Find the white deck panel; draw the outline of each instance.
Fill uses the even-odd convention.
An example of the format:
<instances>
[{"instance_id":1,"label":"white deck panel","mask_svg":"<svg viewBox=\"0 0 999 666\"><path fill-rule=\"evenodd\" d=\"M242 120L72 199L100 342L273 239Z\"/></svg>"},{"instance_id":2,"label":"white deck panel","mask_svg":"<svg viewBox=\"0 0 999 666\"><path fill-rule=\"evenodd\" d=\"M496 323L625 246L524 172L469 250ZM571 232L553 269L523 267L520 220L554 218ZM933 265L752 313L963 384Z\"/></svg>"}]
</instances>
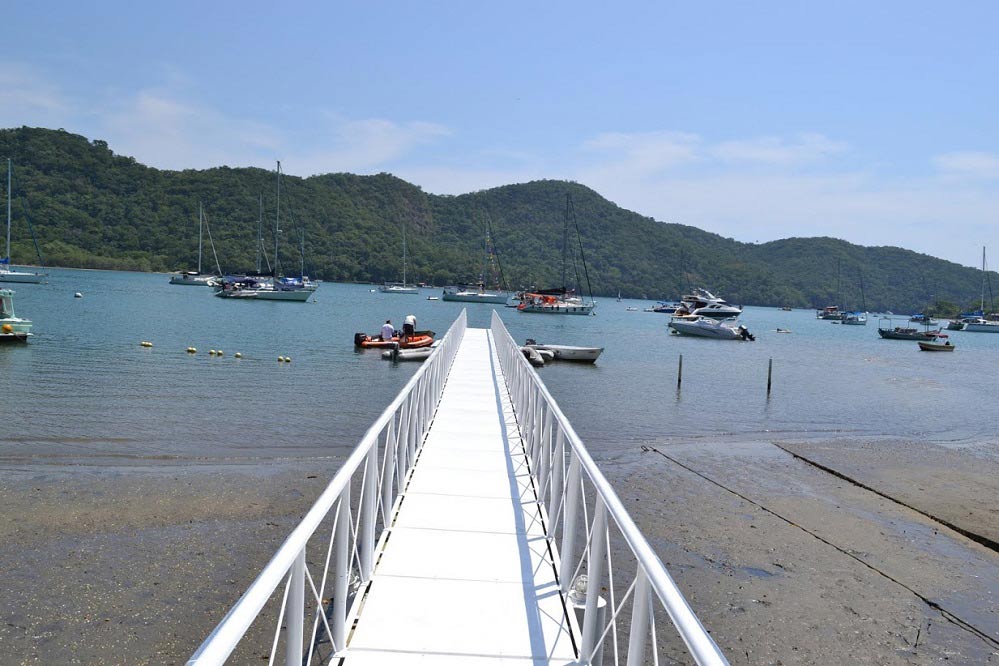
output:
<instances>
[{"instance_id":1,"label":"white deck panel","mask_svg":"<svg viewBox=\"0 0 999 666\"><path fill-rule=\"evenodd\" d=\"M575 662L572 638L547 547L525 457L488 330L468 329L454 362L438 410L407 487L344 655L347 666L429 664L570 664Z\"/></svg>"}]
</instances>

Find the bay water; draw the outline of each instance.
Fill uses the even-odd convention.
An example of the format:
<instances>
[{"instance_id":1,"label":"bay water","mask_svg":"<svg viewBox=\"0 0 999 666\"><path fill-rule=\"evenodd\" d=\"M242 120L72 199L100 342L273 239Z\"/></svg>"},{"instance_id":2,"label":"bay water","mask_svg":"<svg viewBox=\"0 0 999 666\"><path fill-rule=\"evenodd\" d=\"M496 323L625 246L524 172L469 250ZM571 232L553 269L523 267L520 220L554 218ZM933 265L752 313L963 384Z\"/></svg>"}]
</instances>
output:
<instances>
[{"instance_id":1,"label":"bay water","mask_svg":"<svg viewBox=\"0 0 999 666\"><path fill-rule=\"evenodd\" d=\"M53 269L43 285L13 285L17 313L34 321L35 336L29 344L0 346L0 467L9 471L83 466L112 469L164 465L250 465L346 455L419 366L384 362L379 351L354 349L354 332L376 333L387 318L399 329L405 314L415 314L419 326L443 335L464 306L471 326L487 327L494 306L426 300L442 292L425 288L419 296L382 294L369 285L324 283L308 304L214 298L210 288L169 285L166 275ZM699 440L718 448L749 440L844 439L929 441L993 456L997 448L995 413L999 335L951 332L955 353L920 353L915 342L880 340L875 316L867 326L851 327L814 319L814 311L747 307L742 319L757 341L731 342L669 335L666 315L643 312L649 302L599 298L595 317L533 315L496 307L515 340L606 347L596 365L551 363L538 372L597 459L610 462L621 452L664 441ZM772 394L766 394L768 363L773 360ZM679 355L683 355L683 382L677 389Z\"/></svg>"}]
</instances>

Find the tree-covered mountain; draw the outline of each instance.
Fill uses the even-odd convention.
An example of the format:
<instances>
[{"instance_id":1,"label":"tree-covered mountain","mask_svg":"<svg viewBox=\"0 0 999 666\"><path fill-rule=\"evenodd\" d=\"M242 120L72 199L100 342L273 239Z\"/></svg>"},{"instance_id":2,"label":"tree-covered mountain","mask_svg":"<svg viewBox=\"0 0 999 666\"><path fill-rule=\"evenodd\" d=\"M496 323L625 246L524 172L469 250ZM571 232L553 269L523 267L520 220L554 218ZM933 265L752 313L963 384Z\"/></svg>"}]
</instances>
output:
<instances>
[{"instance_id":1,"label":"tree-covered mountain","mask_svg":"<svg viewBox=\"0 0 999 666\"><path fill-rule=\"evenodd\" d=\"M286 273L298 273L300 240L304 237L306 267L312 276L328 280L377 282L401 279L403 226L407 231L408 278L440 285L474 279L482 269L484 229L489 224L504 275L510 287L561 284L561 252L566 194L570 194L580 235L569 234L575 257L582 251L595 294L648 298L676 298L690 286L704 286L732 302L768 305L862 307L862 288L868 310L916 311L938 302L965 308L978 300L982 282L981 271L895 247L862 247L831 238L793 238L762 244L742 243L688 226L662 223L618 207L582 184L557 181L535 181L456 196L433 195L389 174L363 176L341 173L301 178L286 174L281 178L280 262ZM186 270L196 266L198 202L203 203L222 270L230 273L255 267L262 198L264 245L273 262L276 186L275 172L254 168L165 171L144 166L131 157L115 155L106 143L59 130L20 128L0 131L0 156L13 159L14 263L37 263L28 221L47 265L150 271ZM211 250L206 248L205 270L215 267Z\"/></svg>"}]
</instances>

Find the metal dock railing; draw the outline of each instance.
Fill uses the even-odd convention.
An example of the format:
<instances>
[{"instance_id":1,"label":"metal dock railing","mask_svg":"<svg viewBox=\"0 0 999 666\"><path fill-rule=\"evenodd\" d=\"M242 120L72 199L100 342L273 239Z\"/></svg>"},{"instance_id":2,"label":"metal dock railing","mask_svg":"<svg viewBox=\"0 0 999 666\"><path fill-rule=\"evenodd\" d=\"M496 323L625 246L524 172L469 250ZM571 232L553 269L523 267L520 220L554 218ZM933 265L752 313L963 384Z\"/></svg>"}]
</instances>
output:
<instances>
[{"instance_id":1,"label":"metal dock railing","mask_svg":"<svg viewBox=\"0 0 999 666\"><path fill-rule=\"evenodd\" d=\"M565 418L494 312L491 329L468 329L463 311L438 347L367 433L308 513L240 599L187 663L220 665L239 653L241 639L251 630L258 644L268 614L271 618L269 664L283 655L285 664L464 664L504 662L542 664L660 663L654 609L665 610L696 664L727 663Z\"/></svg>"}]
</instances>

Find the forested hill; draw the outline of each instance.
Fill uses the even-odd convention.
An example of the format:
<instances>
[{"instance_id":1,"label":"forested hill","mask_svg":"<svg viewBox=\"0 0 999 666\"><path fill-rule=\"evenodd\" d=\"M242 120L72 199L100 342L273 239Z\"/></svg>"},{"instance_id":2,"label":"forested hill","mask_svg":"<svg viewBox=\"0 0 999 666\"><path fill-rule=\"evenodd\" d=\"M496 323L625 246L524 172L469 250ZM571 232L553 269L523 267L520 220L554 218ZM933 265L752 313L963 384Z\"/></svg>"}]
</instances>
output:
<instances>
[{"instance_id":1,"label":"forested hill","mask_svg":"<svg viewBox=\"0 0 999 666\"><path fill-rule=\"evenodd\" d=\"M860 247L830 238L794 238L758 245L741 243L688 226L662 223L618 207L581 184L556 181L536 181L457 196L435 196L388 174L361 176L341 173L302 178L284 174L281 181L281 265L290 273L298 270L300 240L304 233L306 266L311 275L327 280L376 282L401 279L402 231L406 227L410 279L441 285L472 279L482 270L484 229L489 221L503 273L511 287L561 284L561 248L566 195L570 193L594 293L654 299L675 298L690 286L704 286L732 302L766 305L861 307L861 280L868 310L916 311L943 300L964 308L978 301L982 282L980 271L896 247ZM13 159L14 263L37 263L28 219L47 265L151 271L193 270L197 259L198 204L203 202L221 268L228 273L254 268L260 196L263 200L265 247L272 254L276 191L275 172L254 168L167 171L146 167L130 157L115 155L106 143L58 130L22 128L0 131L0 156ZM205 271L215 263L206 237Z\"/></svg>"}]
</instances>

